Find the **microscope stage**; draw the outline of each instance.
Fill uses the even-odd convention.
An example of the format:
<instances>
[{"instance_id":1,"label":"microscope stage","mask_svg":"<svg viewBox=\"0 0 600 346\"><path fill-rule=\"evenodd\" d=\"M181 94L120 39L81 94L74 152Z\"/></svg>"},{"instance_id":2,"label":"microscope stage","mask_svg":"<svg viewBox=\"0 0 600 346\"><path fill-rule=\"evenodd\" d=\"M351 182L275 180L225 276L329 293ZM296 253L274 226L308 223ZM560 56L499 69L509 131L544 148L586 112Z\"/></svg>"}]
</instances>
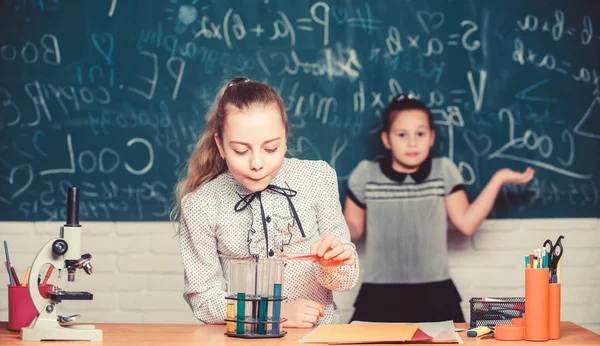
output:
<instances>
[{"instance_id":1,"label":"microscope stage","mask_svg":"<svg viewBox=\"0 0 600 346\"><path fill-rule=\"evenodd\" d=\"M93 300L93 294L92 294L88 292L66 291L62 291L57 293L55 292L49 292L48 295L49 296L51 300L61 301L62 300Z\"/></svg>"}]
</instances>

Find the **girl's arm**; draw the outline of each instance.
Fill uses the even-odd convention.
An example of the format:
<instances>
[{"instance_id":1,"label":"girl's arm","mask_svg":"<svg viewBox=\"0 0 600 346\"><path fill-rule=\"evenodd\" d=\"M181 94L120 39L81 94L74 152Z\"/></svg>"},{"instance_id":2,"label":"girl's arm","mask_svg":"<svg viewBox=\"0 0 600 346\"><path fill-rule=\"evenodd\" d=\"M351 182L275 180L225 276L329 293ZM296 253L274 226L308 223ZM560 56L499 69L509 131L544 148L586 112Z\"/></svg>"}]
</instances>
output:
<instances>
[{"instance_id":1,"label":"girl's arm","mask_svg":"<svg viewBox=\"0 0 600 346\"><path fill-rule=\"evenodd\" d=\"M522 173L505 168L496 172L490 181L481 192L472 204L469 203L467 196L464 190L459 190L449 195L445 198L446 211L451 222L459 231L468 236L472 235L489 214L495 202L497 196L503 184L526 184L533 178L535 171L529 167Z\"/></svg>"},{"instance_id":2,"label":"girl's arm","mask_svg":"<svg viewBox=\"0 0 600 346\"><path fill-rule=\"evenodd\" d=\"M365 230L365 226L366 214L365 209L357 205L349 196L345 198L344 212L344 216L350 232L351 240L354 242L360 239L363 235Z\"/></svg>"},{"instance_id":3,"label":"girl's arm","mask_svg":"<svg viewBox=\"0 0 600 346\"><path fill-rule=\"evenodd\" d=\"M209 224L205 211L209 210L205 204L200 202L200 198L193 198L199 196L191 196L183 208L180 229L180 243L182 260L184 268L184 298L188 303L197 319L208 324L218 324L225 323L226 313L226 293L221 286L221 279L219 271L220 264L217 252L217 239Z\"/></svg>"},{"instance_id":4,"label":"girl's arm","mask_svg":"<svg viewBox=\"0 0 600 346\"><path fill-rule=\"evenodd\" d=\"M348 189L344 204L344 217L349 229L352 242L353 241L357 241L364 235L366 224L366 186L369 176L369 161L363 159L352 172L348 179Z\"/></svg>"},{"instance_id":5,"label":"girl's arm","mask_svg":"<svg viewBox=\"0 0 600 346\"><path fill-rule=\"evenodd\" d=\"M350 234L341 209L338 190L337 177L335 170L325 162L320 162L323 166L323 170L320 176L323 180L323 185L319 186L320 192L318 199L318 203L317 220L321 237L322 240L328 235L333 235L342 245L344 249L350 252L355 261L352 265L346 265L330 267L316 263L317 266L316 275L318 282L324 287L334 291L344 291L352 289L356 285L359 276L358 257L354 244L350 241Z\"/></svg>"}]
</instances>

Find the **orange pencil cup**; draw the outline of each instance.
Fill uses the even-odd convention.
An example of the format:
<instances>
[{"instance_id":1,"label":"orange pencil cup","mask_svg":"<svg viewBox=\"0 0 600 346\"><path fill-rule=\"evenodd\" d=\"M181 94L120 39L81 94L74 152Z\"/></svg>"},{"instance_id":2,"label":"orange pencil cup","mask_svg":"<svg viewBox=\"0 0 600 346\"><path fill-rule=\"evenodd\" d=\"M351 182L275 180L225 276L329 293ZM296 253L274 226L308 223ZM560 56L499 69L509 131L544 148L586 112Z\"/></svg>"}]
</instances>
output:
<instances>
[{"instance_id":1,"label":"orange pencil cup","mask_svg":"<svg viewBox=\"0 0 600 346\"><path fill-rule=\"evenodd\" d=\"M545 341L549 340L549 272L548 268L538 269L527 268L525 271L525 309L526 313L525 320L525 328L524 339L530 341Z\"/></svg>"},{"instance_id":2,"label":"orange pencil cup","mask_svg":"<svg viewBox=\"0 0 600 346\"><path fill-rule=\"evenodd\" d=\"M12 331L19 331L24 327L28 327L37 315L37 311L33 303L29 294L29 286L14 286L8 285L8 329ZM45 298L47 297L46 293L53 291L53 285L47 284L49 285L38 285L39 293Z\"/></svg>"},{"instance_id":3,"label":"orange pencil cup","mask_svg":"<svg viewBox=\"0 0 600 346\"><path fill-rule=\"evenodd\" d=\"M560 321L561 299L561 284L553 283L549 285L549 339L560 339Z\"/></svg>"}]
</instances>

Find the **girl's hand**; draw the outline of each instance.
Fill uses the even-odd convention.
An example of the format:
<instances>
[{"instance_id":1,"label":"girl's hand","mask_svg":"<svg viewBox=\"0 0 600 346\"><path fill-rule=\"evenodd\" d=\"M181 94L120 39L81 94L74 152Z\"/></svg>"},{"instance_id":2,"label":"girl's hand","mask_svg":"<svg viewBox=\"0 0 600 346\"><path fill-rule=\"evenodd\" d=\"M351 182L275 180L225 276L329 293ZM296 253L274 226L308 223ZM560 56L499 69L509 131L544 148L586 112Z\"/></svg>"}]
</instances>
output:
<instances>
[{"instance_id":1,"label":"girl's hand","mask_svg":"<svg viewBox=\"0 0 600 346\"><path fill-rule=\"evenodd\" d=\"M507 168L502 169L496 172L495 175L499 181L503 184L525 184L531 181L536 171L529 166L524 172L517 172Z\"/></svg>"},{"instance_id":2,"label":"girl's hand","mask_svg":"<svg viewBox=\"0 0 600 346\"><path fill-rule=\"evenodd\" d=\"M319 318L324 316L324 309L322 304L306 299L299 299L292 302L282 304L281 309L281 315L289 320L283 323L283 327L304 328L312 328L318 319Z\"/></svg>"},{"instance_id":3,"label":"girl's hand","mask_svg":"<svg viewBox=\"0 0 600 346\"><path fill-rule=\"evenodd\" d=\"M341 241L331 234L327 234L319 239L316 243L311 246L310 253L317 256L319 258L314 262L320 262L321 265L325 267L332 267L345 265L350 266L354 264L355 260L350 250L345 249Z\"/></svg>"}]
</instances>

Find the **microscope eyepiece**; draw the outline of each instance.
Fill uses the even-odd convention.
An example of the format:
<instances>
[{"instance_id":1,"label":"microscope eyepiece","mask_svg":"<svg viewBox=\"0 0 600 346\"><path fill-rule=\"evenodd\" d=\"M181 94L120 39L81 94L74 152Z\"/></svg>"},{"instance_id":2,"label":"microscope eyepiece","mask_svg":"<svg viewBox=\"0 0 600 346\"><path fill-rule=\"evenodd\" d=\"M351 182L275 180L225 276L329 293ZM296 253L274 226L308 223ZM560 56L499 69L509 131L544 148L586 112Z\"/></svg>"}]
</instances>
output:
<instances>
[{"instance_id":1,"label":"microscope eyepiece","mask_svg":"<svg viewBox=\"0 0 600 346\"><path fill-rule=\"evenodd\" d=\"M67 206L66 204L67 211L67 215L66 222L65 226L74 227L80 227L79 220L79 193L80 189L76 187L70 187L67 191Z\"/></svg>"}]
</instances>

